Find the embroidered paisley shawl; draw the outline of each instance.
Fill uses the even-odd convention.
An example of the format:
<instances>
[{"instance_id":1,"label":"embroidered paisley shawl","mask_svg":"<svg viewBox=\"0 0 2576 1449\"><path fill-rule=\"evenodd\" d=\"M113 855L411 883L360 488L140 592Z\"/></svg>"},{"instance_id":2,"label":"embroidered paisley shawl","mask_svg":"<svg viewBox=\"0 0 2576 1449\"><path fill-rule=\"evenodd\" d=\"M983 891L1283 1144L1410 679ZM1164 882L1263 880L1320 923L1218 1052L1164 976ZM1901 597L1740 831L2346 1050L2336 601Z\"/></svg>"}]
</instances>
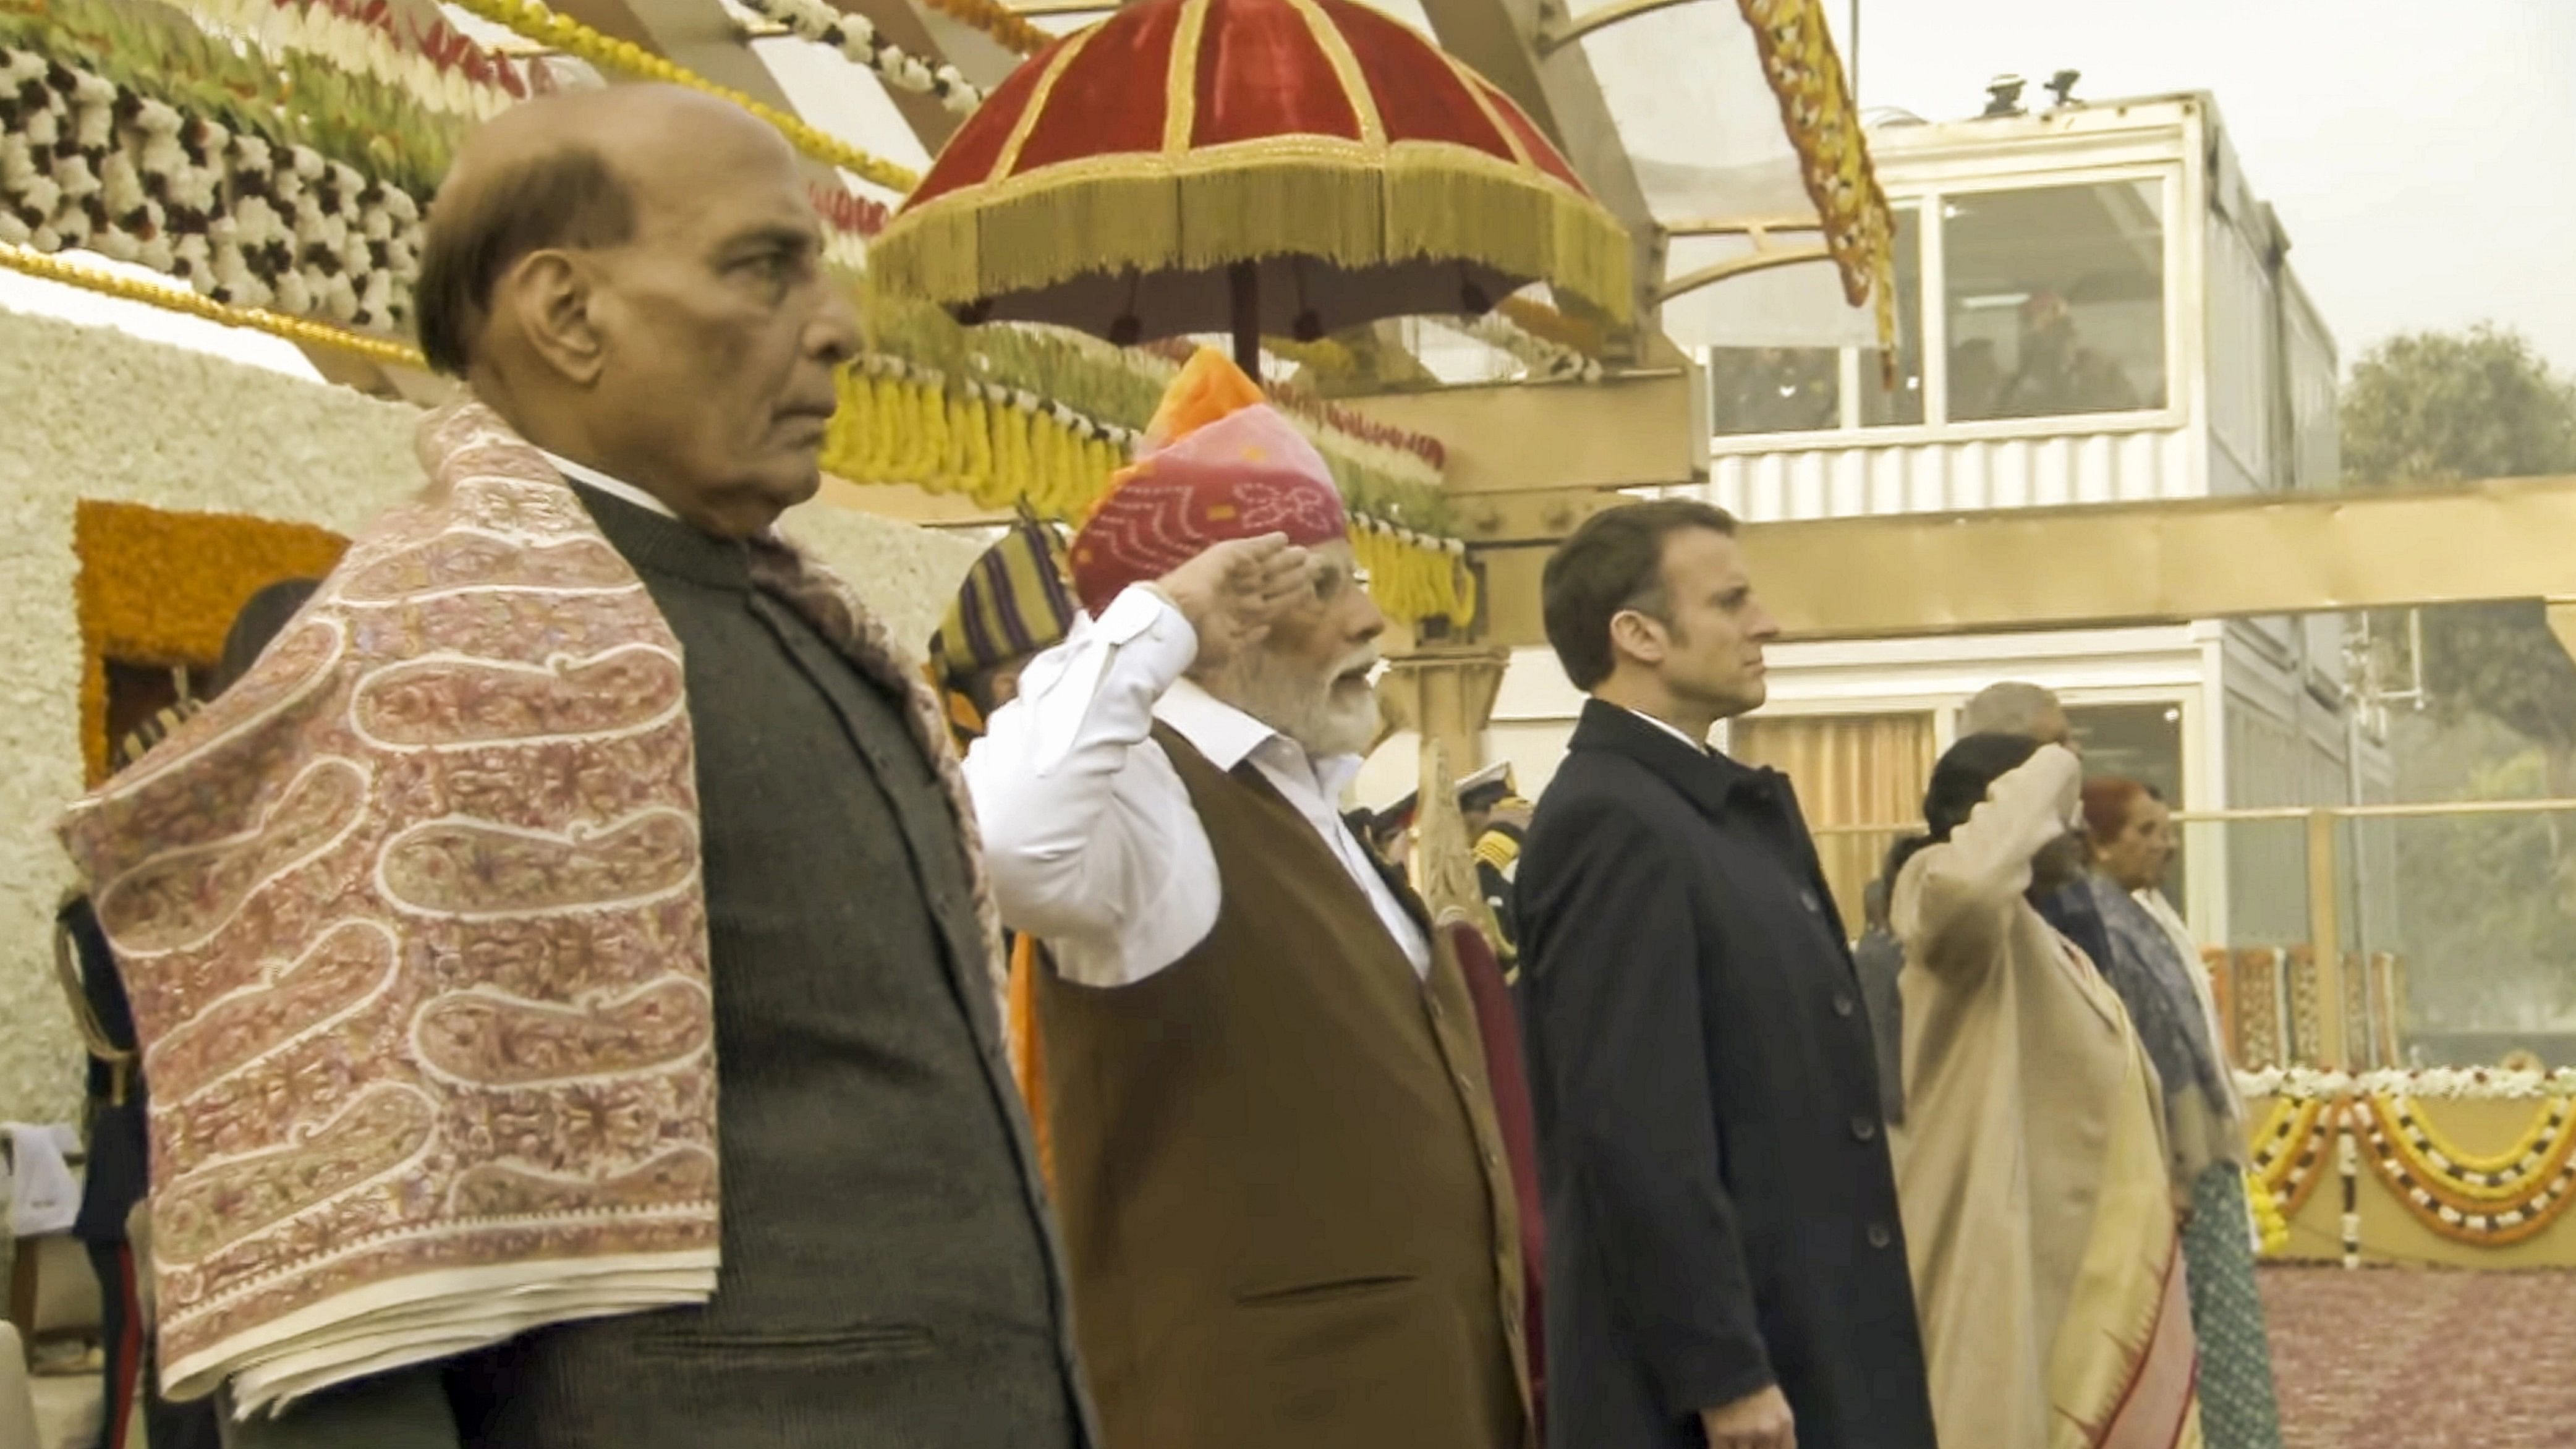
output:
<instances>
[{"instance_id":1,"label":"embroidered paisley shawl","mask_svg":"<svg viewBox=\"0 0 2576 1449\"><path fill-rule=\"evenodd\" d=\"M127 978L152 1094L153 1257L166 1387L189 1398L230 1380L243 1414L369 1373L469 1350L545 1323L703 1301L713 1294L719 1237L713 1028L692 745L678 644L637 578L541 455L470 400L426 416L419 449L434 486L373 526L251 672L140 764L72 808L60 827ZM755 544L754 571L870 676L904 696L913 735L938 763L971 861L978 851L939 702L845 585L775 536ZM975 890L998 1001L1002 964L996 921L979 870Z\"/></svg>"}]
</instances>

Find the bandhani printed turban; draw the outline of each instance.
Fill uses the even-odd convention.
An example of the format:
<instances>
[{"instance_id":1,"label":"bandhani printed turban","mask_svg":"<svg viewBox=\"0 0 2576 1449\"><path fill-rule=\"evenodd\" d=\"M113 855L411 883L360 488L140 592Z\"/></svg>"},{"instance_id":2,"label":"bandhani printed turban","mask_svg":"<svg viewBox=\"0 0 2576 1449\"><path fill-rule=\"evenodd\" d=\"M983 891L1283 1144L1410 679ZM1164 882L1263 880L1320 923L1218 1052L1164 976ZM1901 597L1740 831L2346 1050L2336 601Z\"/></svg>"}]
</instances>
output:
<instances>
[{"instance_id":1,"label":"bandhani printed turban","mask_svg":"<svg viewBox=\"0 0 2576 1449\"><path fill-rule=\"evenodd\" d=\"M1222 353L1202 348L1171 384L1147 432L1140 460L1118 476L1074 541L1072 563L1077 595L1095 616L1131 584L1156 580L1216 543L1283 532L1292 544L1309 547L1346 540L1350 523L1323 457L1288 420L1265 402L1256 384Z\"/></svg>"}]
</instances>

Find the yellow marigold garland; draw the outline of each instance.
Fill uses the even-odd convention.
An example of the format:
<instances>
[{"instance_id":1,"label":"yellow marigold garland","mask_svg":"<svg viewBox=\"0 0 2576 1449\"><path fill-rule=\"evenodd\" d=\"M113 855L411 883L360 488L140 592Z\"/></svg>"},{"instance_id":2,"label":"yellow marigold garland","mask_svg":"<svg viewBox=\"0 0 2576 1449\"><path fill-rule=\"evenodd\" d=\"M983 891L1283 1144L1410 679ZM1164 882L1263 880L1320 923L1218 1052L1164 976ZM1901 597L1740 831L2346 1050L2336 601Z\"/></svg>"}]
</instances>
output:
<instances>
[{"instance_id":1,"label":"yellow marigold garland","mask_svg":"<svg viewBox=\"0 0 2576 1449\"><path fill-rule=\"evenodd\" d=\"M2434 1196L2465 1211L2481 1211L2493 1205L2527 1202L2559 1174L2576 1145L2568 1098L2550 1098L2510 1149L2498 1155L2464 1154L2442 1136L2412 1099L2375 1097L2365 1098L2361 1106L2375 1117L2379 1138L2412 1178Z\"/></svg>"},{"instance_id":2,"label":"yellow marigold garland","mask_svg":"<svg viewBox=\"0 0 2576 1449\"><path fill-rule=\"evenodd\" d=\"M2285 1218L2296 1216L2323 1177L2328 1138L2339 1115L2338 1105L2321 1099L2278 1099L2258 1133L2249 1175Z\"/></svg>"},{"instance_id":3,"label":"yellow marigold garland","mask_svg":"<svg viewBox=\"0 0 2576 1449\"><path fill-rule=\"evenodd\" d=\"M2496 1154L2467 1153L2446 1138L2412 1098L2401 1098L2389 1103L2393 1115L2414 1126L2445 1169L2486 1179L2528 1169L2532 1157L2549 1155L2570 1126L2572 1102L2567 1098L2550 1098L2511 1148Z\"/></svg>"},{"instance_id":4,"label":"yellow marigold garland","mask_svg":"<svg viewBox=\"0 0 2576 1449\"><path fill-rule=\"evenodd\" d=\"M285 314L221 303L184 288L140 281L22 247L0 244L0 266L38 278L62 283L125 300L141 302L233 327L262 332L301 344L337 348L380 362L425 369L426 362L416 347Z\"/></svg>"},{"instance_id":5,"label":"yellow marigold garland","mask_svg":"<svg viewBox=\"0 0 2576 1449\"><path fill-rule=\"evenodd\" d=\"M795 116L712 82L632 42L615 40L534 0L457 0L470 13L601 68L616 70L638 78L682 86L735 103L776 129L803 153L896 192L910 192L919 182L918 174L823 132Z\"/></svg>"},{"instance_id":6,"label":"yellow marigold garland","mask_svg":"<svg viewBox=\"0 0 2576 1449\"><path fill-rule=\"evenodd\" d=\"M335 566L348 541L317 526L240 515L173 512L136 504L81 500L75 508L74 548L79 565L76 593L84 656L80 703L82 746L90 784L105 780L109 759L107 661L112 658L141 663L209 668L218 661L234 617L254 592L284 578L322 576Z\"/></svg>"},{"instance_id":7,"label":"yellow marigold garland","mask_svg":"<svg viewBox=\"0 0 2576 1449\"><path fill-rule=\"evenodd\" d=\"M2258 1253L2265 1256L2276 1255L2286 1248L2290 1236L2288 1220L2278 1199L2258 1174L2248 1169L2245 1175L2245 1185Z\"/></svg>"},{"instance_id":8,"label":"yellow marigold garland","mask_svg":"<svg viewBox=\"0 0 2576 1449\"><path fill-rule=\"evenodd\" d=\"M1005 48L1022 55L1033 55L1053 42L1056 37L1031 23L1011 9L993 0L926 0L930 7L984 34Z\"/></svg>"},{"instance_id":9,"label":"yellow marigold garland","mask_svg":"<svg viewBox=\"0 0 2576 1449\"><path fill-rule=\"evenodd\" d=\"M1352 541L1359 565L1369 576L1371 593L1385 614L1408 621L1444 616L1461 622L1473 617L1474 605L1473 576L1464 565L1463 552L1436 540L1406 533L1361 514L1353 519Z\"/></svg>"},{"instance_id":10,"label":"yellow marigold garland","mask_svg":"<svg viewBox=\"0 0 2576 1449\"><path fill-rule=\"evenodd\" d=\"M2527 1240L2552 1226L2576 1200L2576 1133L2564 1133L2540 1171L2525 1177L2526 1191L2510 1201L2463 1201L2455 1177L2427 1173L2400 1144L2405 1136L2380 1100L2371 1099L2352 1108L2347 1127L2367 1143L2370 1164L2383 1183L2427 1229L2453 1241L2484 1246L2503 1246Z\"/></svg>"}]
</instances>

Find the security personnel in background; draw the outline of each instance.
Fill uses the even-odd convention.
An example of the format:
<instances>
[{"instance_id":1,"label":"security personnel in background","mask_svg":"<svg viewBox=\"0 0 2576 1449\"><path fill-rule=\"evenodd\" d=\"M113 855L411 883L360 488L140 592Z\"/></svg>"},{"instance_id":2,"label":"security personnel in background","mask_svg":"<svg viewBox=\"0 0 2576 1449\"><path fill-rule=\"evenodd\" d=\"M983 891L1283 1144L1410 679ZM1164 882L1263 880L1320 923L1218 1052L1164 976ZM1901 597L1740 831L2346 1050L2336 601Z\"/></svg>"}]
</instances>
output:
<instances>
[{"instance_id":1,"label":"security personnel in background","mask_svg":"<svg viewBox=\"0 0 2576 1449\"><path fill-rule=\"evenodd\" d=\"M1507 977L1516 979L1518 934L1512 906L1512 883L1532 806L1518 795L1508 762L1498 762L1467 777L1458 787L1459 805L1467 824L1482 894L1499 928L1498 954Z\"/></svg>"},{"instance_id":2,"label":"security personnel in background","mask_svg":"<svg viewBox=\"0 0 2576 1449\"><path fill-rule=\"evenodd\" d=\"M979 737L992 713L1017 697L1021 672L1034 657L1066 639L1076 613L1062 537L1021 501L1018 519L973 565L927 649L927 673L942 695L961 751ZM1008 1038L1020 1044L1015 1070L1029 1115L1042 1169L1052 1182L1052 1145L1044 1106L1042 1060L1033 1021L1035 976L1042 948L1034 936L1011 932Z\"/></svg>"}]
</instances>

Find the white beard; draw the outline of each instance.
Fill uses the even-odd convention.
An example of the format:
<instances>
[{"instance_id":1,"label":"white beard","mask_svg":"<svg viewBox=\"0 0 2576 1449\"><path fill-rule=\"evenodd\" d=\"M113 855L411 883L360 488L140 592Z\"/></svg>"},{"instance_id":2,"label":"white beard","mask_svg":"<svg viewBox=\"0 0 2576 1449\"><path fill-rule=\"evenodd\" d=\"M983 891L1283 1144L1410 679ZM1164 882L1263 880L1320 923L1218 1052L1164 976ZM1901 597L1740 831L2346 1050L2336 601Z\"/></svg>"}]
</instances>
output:
<instances>
[{"instance_id":1,"label":"white beard","mask_svg":"<svg viewBox=\"0 0 2576 1449\"><path fill-rule=\"evenodd\" d=\"M1277 731L1318 759L1365 753L1375 742L1381 715L1374 690L1341 690L1338 682L1362 656L1336 661L1320 679L1266 649L1257 647L1241 653L1220 672L1202 683L1208 692Z\"/></svg>"}]
</instances>

